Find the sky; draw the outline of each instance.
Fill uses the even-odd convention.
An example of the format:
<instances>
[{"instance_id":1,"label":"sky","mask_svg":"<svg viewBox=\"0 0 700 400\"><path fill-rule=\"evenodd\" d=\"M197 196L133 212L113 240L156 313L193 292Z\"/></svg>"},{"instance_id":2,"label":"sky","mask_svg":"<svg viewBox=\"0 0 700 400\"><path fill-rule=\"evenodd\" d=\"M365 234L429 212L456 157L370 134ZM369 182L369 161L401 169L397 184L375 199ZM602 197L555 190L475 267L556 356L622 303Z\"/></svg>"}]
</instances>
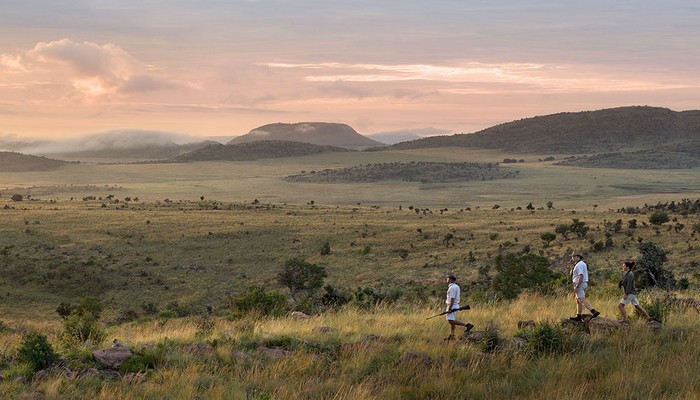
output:
<instances>
[{"instance_id":1,"label":"sky","mask_svg":"<svg viewBox=\"0 0 700 400\"><path fill-rule=\"evenodd\" d=\"M350 125L361 134L432 127L464 134L525 117L635 105L666 107L678 111L700 108L700 1L649 1L433 0L0 0L0 136L21 139L46 138L78 138L87 134L120 129L154 130L199 136L242 135L261 125L278 122L338 122Z\"/></svg>"}]
</instances>

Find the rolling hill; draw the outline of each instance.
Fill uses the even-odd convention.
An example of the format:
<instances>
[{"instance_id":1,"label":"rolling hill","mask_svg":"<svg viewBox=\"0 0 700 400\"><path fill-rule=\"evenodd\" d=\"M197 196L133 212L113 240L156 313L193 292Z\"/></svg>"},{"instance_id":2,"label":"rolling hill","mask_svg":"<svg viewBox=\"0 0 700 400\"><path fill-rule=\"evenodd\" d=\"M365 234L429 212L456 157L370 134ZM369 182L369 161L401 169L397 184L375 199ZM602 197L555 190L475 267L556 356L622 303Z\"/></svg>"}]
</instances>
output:
<instances>
[{"instance_id":1,"label":"rolling hill","mask_svg":"<svg viewBox=\"0 0 700 400\"><path fill-rule=\"evenodd\" d=\"M700 110L677 112L664 108L637 106L571 113L560 113L523 119L494 126L472 134L461 134L431 137L389 146L385 149L413 149L443 147L469 147L502 150L515 153L566 154L603 153L646 150L679 143L700 138Z\"/></svg>"},{"instance_id":2,"label":"rolling hill","mask_svg":"<svg viewBox=\"0 0 700 400\"><path fill-rule=\"evenodd\" d=\"M327 152L342 152L351 151L345 148L330 146L323 146L306 143L290 141L272 140L263 140L244 143L223 145L218 143L184 154L174 157L172 161L182 162L223 160L228 161L243 161L272 158L294 157Z\"/></svg>"},{"instance_id":3,"label":"rolling hill","mask_svg":"<svg viewBox=\"0 0 700 400\"><path fill-rule=\"evenodd\" d=\"M323 146L332 146L355 150L359 150L377 146L383 146L383 144L359 134L352 128L345 124L315 122L291 123L277 123L265 125L252 130L247 134L237 137L232 140L227 144L238 144L264 140L269 141L288 141L308 143Z\"/></svg>"},{"instance_id":4,"label":"rolling hill","mask_svg":"<svg viewBox=\"0 0 700 400\"><path fill-rule=\"evenodd\" d=\"M66 164L67 162L39 156L28 155L15 152L0 152L0 172L21 172L44 171L55 170Z\"/></svg>"}]
</instances>

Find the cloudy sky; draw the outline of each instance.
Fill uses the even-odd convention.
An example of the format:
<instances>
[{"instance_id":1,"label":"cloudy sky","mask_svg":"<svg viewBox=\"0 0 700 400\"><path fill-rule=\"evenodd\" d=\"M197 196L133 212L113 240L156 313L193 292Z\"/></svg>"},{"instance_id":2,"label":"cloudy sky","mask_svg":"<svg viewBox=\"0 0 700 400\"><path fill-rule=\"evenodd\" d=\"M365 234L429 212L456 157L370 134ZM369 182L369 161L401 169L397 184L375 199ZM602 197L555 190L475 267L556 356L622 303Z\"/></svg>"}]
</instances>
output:
<instances>
[{"instance_id":1,"label":"cloudy sky","mask_svg":"<svg viewBox=\"0 0 700 400\"><path fill-rule=\"evenodd\" d=\"M314 121L347 123L361 133L432 127L467 133L515 119L564 111L581 111L629 105L654 105L679 110L700 109L700 2L672 0L500 1L482 0L3 0L0 9L0 136L60 138L117 129L141 129L178 132L201 136L243 134L266 123Z\"/></svg>"}]
</instances>

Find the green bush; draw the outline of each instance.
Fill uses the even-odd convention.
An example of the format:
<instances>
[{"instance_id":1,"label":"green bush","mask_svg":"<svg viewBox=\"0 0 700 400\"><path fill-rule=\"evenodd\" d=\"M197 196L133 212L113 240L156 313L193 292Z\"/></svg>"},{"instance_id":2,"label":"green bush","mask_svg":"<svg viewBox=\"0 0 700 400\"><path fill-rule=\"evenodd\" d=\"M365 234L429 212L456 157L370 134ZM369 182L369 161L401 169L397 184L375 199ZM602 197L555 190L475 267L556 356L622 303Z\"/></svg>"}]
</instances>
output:
<instances>
[{"instance_id":1,"label":"green bush","mask_svg":"<svg viewBox=\"0 0 700 400\"><path fill-rule=\"evenodd\" d=\"M304 293L308 295L312 295L317 290L323 286L323 280L327 277L327 273L324 267L309 263L302 259L298 258L293 258L286 261L282 269L277 275L277 279L280 284L288 288L293 298L296 298L299 294Z\"/></svg>"},{"instance_id":2,"label":"green bush","mask_svg":"<svg viewBox=\"0 0 700 400\"><path fill-rule=\"evenodd\" d=\"M285 314L289 311L289 307L286 296L275 291L268 292L262 287L254 286L248 288L246 292L233 299L233 308L237 313L244 314L257 313L264 316L281 316Z\"/></svg>"},{"instance_id":3,"label":"green bush","mask_svg":"<svg viewBox=\"0 0 700 400\"><path fill-rule=\"evenodd\" d=\"M535 356L563 353L566 349L566 335L561 326L549 321L545 321L539 323L531 329L519 333L518 336L527 340L527 351L531 354Z\"/></svg>"},{"instance_id":4,"label":"green bush","mask_svg":"<svg viewBox=\"0 0 700 400\"><path fill-rule=\"evenodd\" d=\"M61 337L65 344L69 346L77 342L82 343L89 341L93 343L99 343L103 341L105 336L104 329L98 321L102 311L102 305L96 298L90 297L84 297L77 306L73 307L70 304L62 303L57 310L61 314L60 310L70 310L64 318L64 331Z\"/></svg>"},{"instance_id":5,"label":"green bush","mask_svg":"<svg viewBox=\"0 0 700 400\"><path fill-rule=\"evenodd\" d=\"M665 324L672 311L672 306L668 303L659 298L655 298L649 301L643 300L639 300L640 305L645 309L646 309L650 317L651 318Z\"/></svg>"},{"instance_id":6,"label":"green bush","mask_svg":"<svg viewBox=\"0 0 700 400\"><path fill-rule=\"evenodd\" d=\"M58 360L59 356L53 349L46 336L35 332L32 332L26 335L18 351L18 357L19 361L29 363L34 371L38 371L46 368Z\"/></svg>"},{"instance_id":7,"label":"green bush","mask_svg":"<svg viewBox=\"0 0 700 400\"><path fill-rule=\"evenodd\" d=\"M667 213L663 211L654 211L649 217L649 222L653 224L654 225L661 225L669 221L669 217Z\"/></svg>"},{"instance_id":8,"label":"green bush","mask_svg":"<svg viewBox=\"0 0 700 400\"><path fill-rule=\"evenodd\" d=\"M479 340L478 344L480 349L484 352L491 352L497 349L501 341L501 337L500 332L497 326L492 323L488 323L483 332L483 337Z\"/></svg>"},{"instance_id":9,"label":"green bush","mask_svg":"<svg viewBox=\"0 0 700 400\"><path fill-rule=\"evenodd\" d=\"M509 300L515 298L525 289L529 289L537 291L547 291L557 276L551 269L549 260L545 257L529 253L521 255L514 253L508 253L504 255L498 255L495 261L495 267L497 272L492 281L492 287L500 298Z\"/></svg>"}]
</instances>

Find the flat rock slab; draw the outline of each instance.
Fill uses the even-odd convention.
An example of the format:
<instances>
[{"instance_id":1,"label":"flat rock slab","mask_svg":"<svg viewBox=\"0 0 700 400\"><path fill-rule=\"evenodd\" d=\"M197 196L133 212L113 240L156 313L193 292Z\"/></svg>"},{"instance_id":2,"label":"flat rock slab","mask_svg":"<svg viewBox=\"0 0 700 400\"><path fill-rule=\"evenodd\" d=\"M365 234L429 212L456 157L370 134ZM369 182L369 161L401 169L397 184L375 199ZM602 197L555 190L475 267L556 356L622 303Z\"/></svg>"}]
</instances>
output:
<instances>
[{"instance_id":1,"label":"flat rock slab","mask_svg":"<svg viewBox=\"0 0 700 400\"><path fill-rule=\"evenodd\" d=\"M626 323L622 323L618 321L608 319L606 318L599 317L588 320L588 330L590 334L606 334L613 331L621 330L628 330L630 326Z\"/></svg>"},{"instance_id":2,"label":"flat rock slab","mask_svg":"<svg viewBox=\"0 0 700 400\"><path fill-rule=\"evenodd\" d=\"M93 352L93 357L101 364L108 368L117 369L126 361L134 355L127 346L115 340L115 344L111 347Z\"/></svg>"}]
</instances>

